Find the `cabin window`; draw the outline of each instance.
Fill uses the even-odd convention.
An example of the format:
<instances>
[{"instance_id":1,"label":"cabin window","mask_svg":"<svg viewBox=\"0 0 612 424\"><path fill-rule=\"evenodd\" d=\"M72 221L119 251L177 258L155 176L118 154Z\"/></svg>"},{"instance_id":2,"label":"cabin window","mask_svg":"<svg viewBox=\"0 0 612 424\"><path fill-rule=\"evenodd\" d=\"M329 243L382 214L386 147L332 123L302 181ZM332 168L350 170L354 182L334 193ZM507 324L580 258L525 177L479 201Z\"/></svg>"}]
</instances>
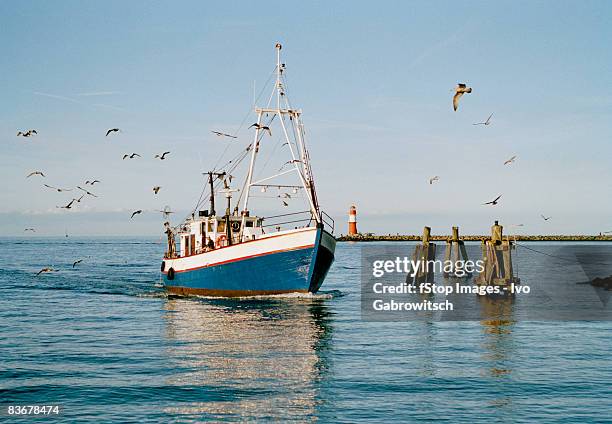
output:
<instances>
[{"instance_id":1,"label":"cabin window","mask_svg":"<svg viewBox=\"0 0 612 424\"><path fill-rule=\"evenodd\" d=\"M213 232L214 230L213 225L213 221L209 221L208 224L208 232Z\"/></svg>"},{"instance_id":2,"label":"cabin window","mask_svg":"<svg viewBox=\"0 0 612 424\"><path fill-rule=\"evenodd\" d=\"M220 233L224 232L225 230L225 221L219 221L217 224L217 232Z\"/></svg>"},{"instance_id":3,"label":"cabin window","mask_svg":"<svg viewBox=\"0 0 612 424\"><path fill-rule=\"evenodd\" d=\"M191 234L190 237L190 245L191 255L195 255L196 246L195 239L195 234Z\"/></svg>"},{"instance_id":4,"label":"cabin window","mask_svg":"<svg viewBox=\"0 0 612 424\"><path fill-rule=\"evenodd\" d=\"M206 223L204 222L202 222L200 226L200 232L203 237L205 236L206 232Z\"/></svg>"},{"instance_id":5,"label":"cabin window","mask_svg":"<svg viewBox=\"0 0 612 424\"><path fill-rule=\"evenodd\" d=\"M253 227L253 221L246 221L246 227Z\"/></svg>"},{"instance_id":6,"label":"cabin window","mask_svg":"<svg viewBox=\"0 0 612 424\"><path fill-rule=\"evenodd\" d=\"M190 254L189 239L186 235L183 239L184 241L184 251L185 256L189 256Z\"/></svg>"}]
</instances>

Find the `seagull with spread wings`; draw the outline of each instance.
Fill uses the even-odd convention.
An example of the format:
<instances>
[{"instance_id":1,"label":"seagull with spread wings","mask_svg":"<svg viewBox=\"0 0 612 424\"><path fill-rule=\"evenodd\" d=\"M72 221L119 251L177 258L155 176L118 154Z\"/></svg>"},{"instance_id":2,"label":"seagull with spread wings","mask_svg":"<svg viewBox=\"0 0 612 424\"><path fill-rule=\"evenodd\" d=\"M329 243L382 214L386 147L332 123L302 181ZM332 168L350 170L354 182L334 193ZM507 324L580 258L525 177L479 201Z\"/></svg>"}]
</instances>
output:
<instances>
[{"instance_id":1,"label":"seagull with spread wings","mask_svg":"<svg viewBox=\"0 0 612 424\"><path fill-rule=\"evenodd\" d=\"M493 112L484 122L475 123L472 125L483 125L487 126L490 125L492 116L493 116Z\"/></svg>"},{"instance_id":2,"label":"seagull with spread wings","mask_svg":"<svg viewBox=\"0 0 612 424\"><path fill-rule=\"evenodd\" d=\"M38 276L43 273L54 272L56 272L56 270L51 267L47 267L43 268L35 274Z\"/></svg>"},{"instance_id":3,"label":"seagull with spread wings","mask_svg":"<svg viewBox=\"0 0 612 424\"><path fill-rule=\"evenodd\" d=\"M165 151L167 152L163 152L161 155L157 154L156 154L154 158L159 158L160 160L164 160L166 155L172 153L169 151Z\"/></svg>"},{"instance_id":4,"label":"seagull with spread wings","mask_svg":"<svg viewBox=\"0 0 612 424\"><path fill-rule=\"evenodd\" d=\"M227 137L235 139L238 137L229 134L218 131L211 130L211 132L220 137Z\"/></svg>"},{"instance_id":5,"label":"seagull with spread wings","mask_svg":"<svg viewBox=\"0 0 612 424\"><path fill-rule=\"evenodd\" d=\"M270 128L268 126L264 126L260 124L256 123L254 123L248 128L254 127L257 129L266 131L268 132L270 136L272 136Z\"/></svg>"},{"instance_id":6,"label":"seagull with spread wings","mask_svg":"<svg viewBox=\"0 0 612 424\"><path fill-rule=\"evenodd\" d=\"M455 93L453 99L453 107L455 112L458 108L459 100L463 95L465 93L469 93L473 92L471 87L467 87L466 84L462 83L458 83L456 88L454 89Z\"/></svg>"},{"instance_id":7,"label":"seagull with spread wings","mask_svg":"<svg viewBox=\"0 0 612 424\"><path fill-rule=\"evenodd\" d=\"M37 135L38 133L36 130L32 129L25 131L18 131L17 136L28 137L32 136L33 135Z\"/></svg>"},{"instance_id":8,"label":"seagull with spread wings","mask_svg":"<svg viewBox=\"0 0 612 424\"><path fill-rule=\"evenodd\" d=\"M101 181L96 179L92 181L88 180L84 183L87 185L92 185L92 186L96 183L100 183Z\"/></svg>"},{"instance_id":9,"label":"seagull with spread wings","mask_svg":"<svg viewBox=\"0 0 612 424\"><path fill-rule=\"evenodd\" d=\"M286 165L296 163L301 163L301 161L296 159L295 159L285 162L279 169L279 173Z\"/></svg>"},{"instance_id":10,"label":"seagull with spread wings","mask_svg":"<svg viewBox=\"0 0 612 424\"><path fill-rule=\"evenodd\" d=\"M63 206L56 206L56 208L60 208L67 209L67 210L71 209L73 204L76 200L77 199L72 199L67 205Z\"/></svg>"},{"instance_id":11,"label":"seagull with spread wings","mask_svg":"<svg viewBox=\"0 0 612 424\"><path fill-rule=\"evenodd\" d=\"M551 216L547 217L542 214L541 216L543 220L547 221L552 218Z\"/></svg>"},{"instance_id":12,"label":"seagull with spread wings","mask_svg":"<svg viewBox=\"0 0 612 424\"><path fill-rule=\"evenodd\" d=\"M513 156L504 162L504 165L508 165L514 163L515 159L516 161L517 156L515 155Z\"/></svg>"},{"instance_id":13,"label":"seagull with spread wings","mask_svg":"<svg viewBox=\"0 0 612 424\"><path fill-rule=\"evenodd\" d=\"M484 203L483 205L490 205L494 206L497 205L499 200L502 196L503 195L500 195L492 201Z\"/></svg>"},{"instance_id":14,"label":"seagull with spread wings","mask_svg":"<svg viewBox=\"0 0 612 424\"><path fill-rule=\"evenodd\" d=\"M154 194L158 194L158 193L161 188L161 186L157 186L153 187L153 190Z\"/></svg>"},{"instance_id":15,"label":"seagull with spread wings","mask_svg":"<svg viewBox=\"0 0 612 424\"><path fill-rule=\"evenodd\" d=\"M45 187L50 188L57 191L57 192L72 191L72 189L66 189L54 187L47 184L44 184Z\"/></svg>"},{"instance_id":16,"label":"seagull with spread wings","mask_svg":"<svg viewBox=\"0 0 612 424\"><path fill-rule=\"evenodd\" d=\"M77 186L77 190L78 189L93 197L98 197L98 196L79 186Z\"/></svg>"},{"instance_id":17,"label":"seagull with spread wings","mask_svg":"<svg viewBox=\"0 0 612 424\"><path fill-rule=\"evenodd\" d=\"M131 215L131 218L129 219L133 219L134 216L142 213L144 211L140 210L138 210L134 211Z\"/></svg>"},{"instance_id":18,"label":"seagull with spread wings","mask_svg":"<svg viewBox=\"0 0 612 424\"><path fill-rule=\"evenodd\" d=\"M429 184L431 185L435 182L439 181L440 177L436 175L436 176L433 177L429 179Z\"/></svg>"},{"instance_id":19,"label":"seagull with spread wings","mask_svg":"<svg viewBox=\"0 0 612 424\"><path fill-rule=\"evenodd\" d=\"M141 157L140 155L136 153L131 153L133 154L124 154L123 159L124 161L127 158L132 159L136 157Z\"/></svg>"},{"instance_id":20,"label":"seagull with spread wings","mask_svg":"<svg viewBox=\"0 0 612 424\"><path fill-rule=\"evenodd\" d=\"M30 232L35 232L37 231L33 228L25 228L24 231L25 232L32 231Z\"/></svg>"},{"instance_id":21,"label":"seagull with spread wings","mask_svg":"<svg viewBox=\"0 0 612 424\"><path fill-rule=\"evenodd\" d=\"M39 175L43 177L45 177L44 173L40 171L34 171L32 172L25 177L28 178L32 176Z\"/></svg>"},{"instance_id":22,"label":"seagull with spread wings","mask_svg":"<svg viewBox=\"0 0 612 424\"><path fill-rule=\"evenodd\" d=\"M118 128L110 128L112 129L108 129L105 136L108 137L111 133L115 133L116 131L116 133L120 132L120 129Z\"/></svg>"}]
</instances>

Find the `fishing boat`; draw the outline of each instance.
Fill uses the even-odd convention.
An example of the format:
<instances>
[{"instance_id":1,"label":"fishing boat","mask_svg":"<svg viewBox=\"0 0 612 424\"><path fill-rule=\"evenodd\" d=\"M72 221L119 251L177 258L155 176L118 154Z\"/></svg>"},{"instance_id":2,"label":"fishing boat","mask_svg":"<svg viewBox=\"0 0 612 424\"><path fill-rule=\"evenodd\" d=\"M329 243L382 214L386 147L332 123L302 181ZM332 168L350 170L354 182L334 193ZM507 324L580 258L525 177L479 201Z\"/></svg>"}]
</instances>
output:
<instances>
[{"instance_id":1,"label":"fishing boat","mask_svg":"<svg viewBox=\"0 0 612 424\"><path fill-rule=\"evenodd\" d=\"M335 244L333 219L319 208L309 154L306 144L301 110L291 106L287 93L285 74L286 66L281 61L281 44L276 44L275 84L265 107L253 107L258 121L248 128L254 131L253 137L235 160L229 161L226 169L220 168L203 174L207 177L200 199L205 198L205 190L209 192L209 209L199 210L200 201L191 215L176 228L165 222L168 245L161 266L164 287L171 294L235 297L292 293L316 293L320 288L334 260ZM306 210L263 216L253 214L249 208L254 191L266 192L277 190L276 201L279 207L286 207L299 197L304 202ZM278 171L263 178L254 178L259 155L266 142L272 142L272 128L277 136L276 141L288 159ZM232 188L233 173L241 162L249 163L241 188ZM224 213L219 213L215 206L216 195L223 195L226 202ZM214 132L219 135L237 138L231 135ZM285 182L290 176L296 183ZM180 248L176 247L177 236Z\"/></svg>"}]
</instances>

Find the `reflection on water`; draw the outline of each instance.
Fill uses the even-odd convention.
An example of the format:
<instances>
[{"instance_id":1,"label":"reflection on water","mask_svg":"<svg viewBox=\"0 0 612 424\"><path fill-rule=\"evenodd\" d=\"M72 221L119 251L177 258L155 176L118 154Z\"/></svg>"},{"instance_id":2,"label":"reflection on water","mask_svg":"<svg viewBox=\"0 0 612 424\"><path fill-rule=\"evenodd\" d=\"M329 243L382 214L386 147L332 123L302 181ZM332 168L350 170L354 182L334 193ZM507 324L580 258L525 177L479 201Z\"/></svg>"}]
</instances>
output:
<instances>
[{"instance_id":1,"label":"reflection on water","mask_svg":"<svg viewBox=\"0 0 612 424\"><path fill-rule=\"evenodd\" d=\"M191 414L212 418L230 417L242 419L265 419L274 411L275 419L282 410L286 419L312 419L319 401L318 382L326 375L328 368L327 350L331 332L331 316L323 301L317 300L276 301L272 300L216 300L168 299L165 305L166 336L169 341L167 350L168 364L177 371L164 382L168 385L184 387L197 386L210 386L211 393L197 402L189 402L167 408L166 413Z\"/></svg>"},{"instance_id":2,"label":"reflection on water","mask_svg":"<svg viewBox=\"0 0 612 424\"><path fill-rule=\"evenodd\" d=\"M507 395L505 384L512 371L509 365L512 361L513 350L513 329L515 322L513 315L515 296L477 296L482 320L480 321L485 335L485 341L483 345L483 359L490 364L488 375L499 380L500 388L496 392L499 396L491 400L490 405L503 411L511 416L513 408L512 398Z\"/></svg>"}]
</instances>

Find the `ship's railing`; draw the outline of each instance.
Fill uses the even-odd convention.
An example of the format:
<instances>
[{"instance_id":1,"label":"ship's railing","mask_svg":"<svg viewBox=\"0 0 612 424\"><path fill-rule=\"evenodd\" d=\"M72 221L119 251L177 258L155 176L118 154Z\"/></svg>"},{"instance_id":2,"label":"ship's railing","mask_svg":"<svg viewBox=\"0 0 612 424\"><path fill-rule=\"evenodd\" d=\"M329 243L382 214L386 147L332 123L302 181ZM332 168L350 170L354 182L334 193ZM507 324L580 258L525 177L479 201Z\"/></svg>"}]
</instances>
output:
<instances>
[{"instance_id":1,"label":"ship's railing","mask_svg":"<svg viewBox=\"0 0 612 424\"><path fill-rule=\"evenodd\" d=\"M312 215L310 211L299 211L301 212L296 212L270 216L262 218L263 222L262 227L267 228L272 227L276 228L287 229L290 225L297 228L300 227L307 227L312 223L313 219Z\"/></svg>"},{"instance_id":2,"label":"ship's railing","mask_svg":"<svg viewBox=\"0 0 612 424\"><path fill-rule=\"evenodd\" d=\"M312 213L309 211L301 211L299 212L290 213L264 217L264 225L261 226L265 228L268 227L285 228L290 224L299 224L294 227L308 227L314 220ZM334 233L335 223L333 218L325 212L321 210L321 219L324 225L332 231L329 232Z\"/></svg>"},{"instance_id":3,"label":"ship's railing","mask_svg":"<svg viewBox=\"0 0 612 424\"><path fill-rule=\"evenodd\" d=\"M325 212L321 210L321 219L323 223L331 229L331 233L335 232L334 231L335 226L335 222L333 218Z\"/></svg>"}]
</instances>

